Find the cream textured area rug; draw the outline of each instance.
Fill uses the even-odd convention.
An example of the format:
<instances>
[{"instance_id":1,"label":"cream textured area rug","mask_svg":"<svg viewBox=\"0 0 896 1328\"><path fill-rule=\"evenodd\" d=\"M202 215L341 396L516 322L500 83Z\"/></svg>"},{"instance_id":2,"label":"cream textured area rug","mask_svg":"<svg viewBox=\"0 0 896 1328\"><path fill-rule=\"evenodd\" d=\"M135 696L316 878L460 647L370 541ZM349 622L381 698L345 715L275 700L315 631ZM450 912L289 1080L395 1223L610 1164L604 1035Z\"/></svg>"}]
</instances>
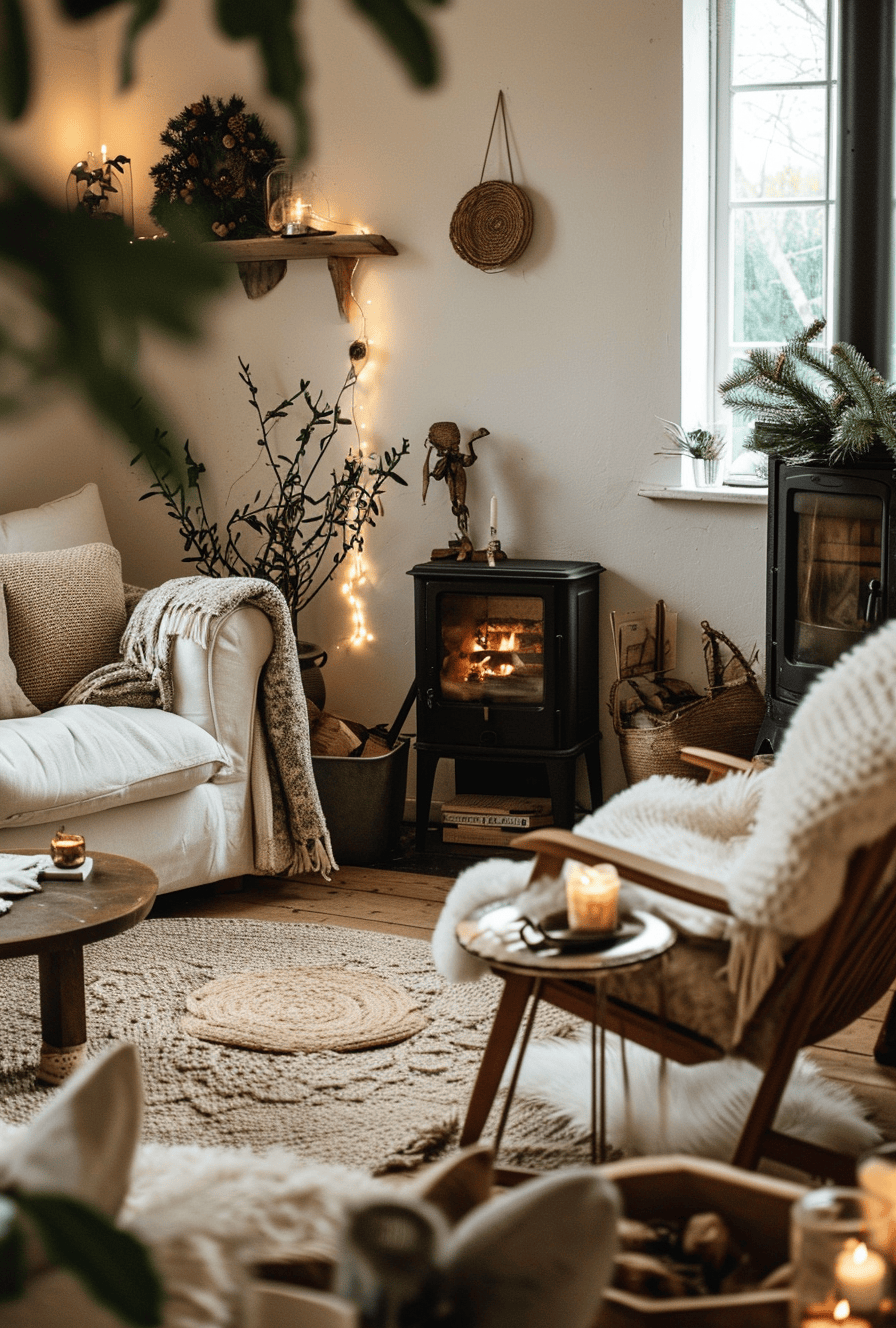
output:
<instances>
[{"instance_id":1,"label":"cream textured area rug","mask_svg":"<svg viewBox=\"0 0 896 1328\"><path fill-rule=\"evenodd\" d=\"M491 977L474 984L447 985L435 972L428 943L407 938L337 928L240 920L158 919L85 949L89 1036L94 1053L117 1039L135 1042L139 1049L147 1095L144 1140L175 1144L285 1146L301 1157L376 1170L392 1161L410 1166L453 1145L452 1123L463 1116L499 995L499 981ZM293 967L337 969L381 976L406 991L427 1019L421 1031L397 1045L360 1051L278 1054L218 1044L191 1036L181 1028L190 994L225 975ZM536 1042L527 1053L525 1076L530 1092L550 1099L547 1103L517 1094L501 1159L541 1169L587 1162L589 1154L583 1122L588 1061L575 1041L567 1049L548 1043L545 1062ZM33 1076L40 1041L37 960L28 956L0 963L0 1120L19 1123L30 1118L53 1090L34 1087ZM721 1098L716 1107L729 1121L723 1134L696 1124L696 1103L709 1099L710 1085L687 1069L676 1076L669 1124L681 1124L664 1147L719 1156L737 1123ZM813 1105L813 1138L828 1126L861 1128L861 1108L810 1072L800 1088ZM547 1006L539 1012L534 1037L574 1033L582 1025ZM634 1095L657 1119L656 1096L645 1074ZM633 1141L637 1151L659 1152L664 1142L642 1129ZM619 1146L623 1125L611 1094L611 1142ZM725 1082L730 1067L723 1063L711 1068ZM574 1118L562 1110L564 1098Z\"/></svg>"},{"instance_id":2,"label":"cream textured area rug","mask_svg":"<svg viewBox=\"0 0 896 1328\"><path fill-rule=\"evenodd\" d=\"M450 1125L462 1118L498 997L499 982L492 980L464 989L449 986L434 972L428 943L412 939L338 928L240 920L158 919L85 949L88 1026L91 1053L116 1040L133 1041L139 1048L147 1097L144 1140L175 1144L285 1146L305 1158L374 1170L407 1148L409 1166L421 1156L436 1155L456 1140ZM420 1032L397 1045L364 1051L275 1054L199 1040L181 1030L190 994L225 975L294 967L331 968L379 975L407 991L428 1021ZM28 1119L54 1090L34 1087L33 1077L40 1040L37 959L26 957L0 963L0 1120L17 1123ZM513 1111L507 1156L544 1168L587 1158L587 1147L576 1141L576 1133L520 1101ZM543 1033L569 1028L567 1017L546 1011Z\"/></svg>"}]
</instances>

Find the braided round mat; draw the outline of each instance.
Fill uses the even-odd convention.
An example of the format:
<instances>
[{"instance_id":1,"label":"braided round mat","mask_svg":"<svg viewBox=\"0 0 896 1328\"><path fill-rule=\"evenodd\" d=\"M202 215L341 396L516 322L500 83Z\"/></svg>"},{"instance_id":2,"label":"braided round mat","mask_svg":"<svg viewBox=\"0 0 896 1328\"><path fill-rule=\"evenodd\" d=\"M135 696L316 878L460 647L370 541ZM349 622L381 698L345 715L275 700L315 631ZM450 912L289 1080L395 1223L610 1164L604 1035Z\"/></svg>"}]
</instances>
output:
<instances>
[{"instance_id":1,"label":"braided round mat","mask_svg":"<svg viewBox=\"0 0 896 1328\"><path fill-rule=\"evenodd\" d=\"M201 1039L255 1050L287 1052L352 1051L389 1045L405 1040L425 1028L427 1021L411 997L403 989L371 973L331 967L306 967L234 974L210 982L187 997L188 1014L181 1020L181 1030Z\"/></svg>"},{"instance_id":2,"label":"braided round mat","mask_svg":"<svg viewBox=\"0 0 896 1328\"><path fill-rule=\"evenodd\" d=\"M533 227L533 209L527 194L515 184L492 179L474 187L459 202L451 220L450 236L453 247L461 258L482 270L492 270L508 266L520 257L529 243Z\"/></svg>"}]
</instances>

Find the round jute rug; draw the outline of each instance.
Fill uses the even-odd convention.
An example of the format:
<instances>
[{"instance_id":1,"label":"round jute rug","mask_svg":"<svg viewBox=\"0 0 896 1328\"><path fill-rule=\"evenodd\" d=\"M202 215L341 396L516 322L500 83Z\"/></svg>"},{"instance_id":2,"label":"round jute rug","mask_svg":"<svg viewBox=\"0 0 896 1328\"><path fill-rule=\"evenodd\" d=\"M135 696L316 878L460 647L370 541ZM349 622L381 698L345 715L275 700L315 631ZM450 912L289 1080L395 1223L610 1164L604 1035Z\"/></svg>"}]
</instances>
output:
<instances>
[{"instance_id":1,"label":"round jute rug","mask_svg":"<svg viewBox=\"0 0 896 1328\"><path fill-rule=\"evenodd\" d=\"M426 1026L426 1019L407 992L375 974L322 966L237 973L212 981L186 997L188 1014L181 1020L182 1031L202 1039L238 1047L277 1052L353 1051L392 1045L413 1036Z\"/></svg>"}]
</instances>

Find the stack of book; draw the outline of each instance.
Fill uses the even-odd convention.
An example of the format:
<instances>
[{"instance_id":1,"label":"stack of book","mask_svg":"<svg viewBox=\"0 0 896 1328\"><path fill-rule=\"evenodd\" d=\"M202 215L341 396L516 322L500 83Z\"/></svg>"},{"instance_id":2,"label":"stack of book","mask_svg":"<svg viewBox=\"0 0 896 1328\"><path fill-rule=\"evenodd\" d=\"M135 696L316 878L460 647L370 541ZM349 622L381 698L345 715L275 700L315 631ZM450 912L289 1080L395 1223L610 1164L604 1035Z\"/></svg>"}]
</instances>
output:
<instances>
[{"instance_id":1,"label":"stack of book","mask_svg":"<svg viewBox=\"0 0 896 1328\"><path fill-rule=\"evenodd\" d=\"M523 797L511 795L477 794L456 795L452 801L442 804L443 842L493 846L507 846L514 837L536 828L553 824L551 800L545 797Z\"/></svg>"}]
</instances>

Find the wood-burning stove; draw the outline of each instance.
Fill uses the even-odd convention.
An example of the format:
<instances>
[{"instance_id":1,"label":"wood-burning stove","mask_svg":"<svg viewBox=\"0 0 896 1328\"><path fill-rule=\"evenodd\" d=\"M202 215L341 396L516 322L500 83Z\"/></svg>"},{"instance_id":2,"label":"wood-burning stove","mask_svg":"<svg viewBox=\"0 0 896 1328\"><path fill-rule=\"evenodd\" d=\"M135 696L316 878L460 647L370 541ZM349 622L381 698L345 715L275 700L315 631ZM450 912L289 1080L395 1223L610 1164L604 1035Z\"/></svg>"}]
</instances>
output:
<instances>
[{"instance_id":1,"label":"wood-burning stove","mask_svg":"<svg viewBox=\"0 0 896 1328\"><path fill-rule=\"evenodd\" d=\"M435 561L414 566L417 698L417 843L423 848L437 764L441 758L498 762L541 762L545 764L556 824L571 828L575 813L575 768L578 755L585 754L593 806L600 803L598 648L599 578L604 569L596 563L509 559L491 567L479 562Z\"/></svg>"},{"instance_id":2,"label":"wood-burning stove","mask_svg":"<svg viewBox=\"0 0 896 1328\"><path fill-rule=\"evenodd\" d=\"M896 615L896 525L896 476L891 456L856 468L792 464L775 459L770 462L766 639L766 717L759 735L759 751L775 751L792 714L813 680L878 622Z\"/></svg>"}]
</instances>

